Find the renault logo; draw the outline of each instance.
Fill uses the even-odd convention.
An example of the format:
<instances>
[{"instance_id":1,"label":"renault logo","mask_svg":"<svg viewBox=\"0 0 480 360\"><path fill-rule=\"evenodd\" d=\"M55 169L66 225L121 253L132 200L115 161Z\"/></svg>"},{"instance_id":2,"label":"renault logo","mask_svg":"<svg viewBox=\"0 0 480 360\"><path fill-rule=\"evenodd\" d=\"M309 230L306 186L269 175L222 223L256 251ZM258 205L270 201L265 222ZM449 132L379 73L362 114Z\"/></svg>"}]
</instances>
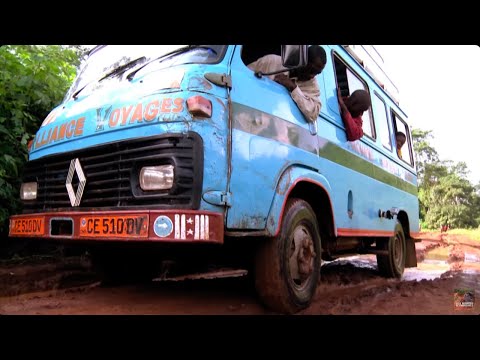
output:
<instances>
[{"instance_id":1,"label":"renault logo","mask_svg":"<svg viewBox=\"0 0 480 360\"><path fill-rule=\"evenodd\" d=\"M80 162L78 158L71 160L70 166L67 177L66 182L66 186L70 201L72 206L79 206L83 193L86 182L86 179L83 172ZM76 193L75 192L72 185L73 176L76 172L79 179L78 187Z\"/></svg>"}]
</instances>

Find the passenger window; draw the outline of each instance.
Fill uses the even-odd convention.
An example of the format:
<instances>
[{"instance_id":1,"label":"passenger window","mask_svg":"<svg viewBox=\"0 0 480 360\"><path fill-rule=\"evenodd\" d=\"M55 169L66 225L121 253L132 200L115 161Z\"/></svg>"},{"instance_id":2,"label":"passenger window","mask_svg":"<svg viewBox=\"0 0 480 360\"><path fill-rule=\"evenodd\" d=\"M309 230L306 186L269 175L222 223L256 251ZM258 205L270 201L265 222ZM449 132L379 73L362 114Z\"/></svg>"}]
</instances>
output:
<instances>
[{"instance_id":1,"label":"passenger window","mask_svg":"<svg viewBox=\"0 0 480 360\"><path fill-rule=\"evenodd\" d=\"M396 144L395 145L397 149L397 155L400 159L409 164L413 166L413 155L412 148L411 137L408 125L394 112L392 110L392 119L394 124Z\"/></svg>"},{"instance_id":2,"label":"passenger window","mask_svg":"<svg viewBox=\"0 0 480 360\"><path fill-rule=\"evenodd\" d=\"M356 90L360 89L364 90L368 92L368 88L364 82L342 61L337 57L335 55L334 59L335 73L336 71L337 87L340 89L342 96L348 96ZM362 116L363 124L362 126L364 134L372 138L376 138L375 128L373 123L373 119L371 107L370 106L369 110L364 112Z\"/></svg>"},{"instance_id":3,"label":"passenger window","mask_svg":"<svg viewBox=\"0 0 480 360\"><path fill-rule=\"evenodd\" d=\"M243 45L242 48L241 56L243 63L247 66L253 62L266 55L271 54L281 55L281 45Z\"/></svg>"},{"instance_id":4,"label":"passenger window","mask_svg":"<svg viewBox=\"0 0 480 360\"><path fill-rule=\"evenodd\" d=\"M373 102L372 106L375 120L379 130L379 134L382 145L387 149L391 151L392 149L391 137L390 133L390 129L387 116L387 111L386 106L383 100L375 93L373 98Z\"/></svg>"}]
</instances>

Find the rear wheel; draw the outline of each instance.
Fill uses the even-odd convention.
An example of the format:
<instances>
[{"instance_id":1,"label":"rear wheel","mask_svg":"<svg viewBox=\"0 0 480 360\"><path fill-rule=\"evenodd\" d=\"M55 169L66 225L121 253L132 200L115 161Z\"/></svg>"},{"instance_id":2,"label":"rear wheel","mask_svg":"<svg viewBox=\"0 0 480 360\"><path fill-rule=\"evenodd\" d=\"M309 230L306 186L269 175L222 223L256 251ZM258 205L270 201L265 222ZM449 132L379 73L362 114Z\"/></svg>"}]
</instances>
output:
<instances>
[{"instance_id":1,"label":"rear wheel","mask_svg":"<svg viewBox=\"0 0 480 360\"><path fill-rule=\"evenodd\" d=\"M258 294L263 303L274 310L284 313L295 313L309 305L315 293L320 274L321 258L321 241L315 214L308 203L300 199L289 199L286 206L281 227L278 236L264 240L257 253L255 261L255 286Z\"/></svg>"},{"instance_id":2,"label":"rear wheel","mask_svg":"<svg viewBox=\"0 0 480 360\"><path fill-rule=\"evenodd\" d=\"M406 242L404 232L401 223L397 221L395 228L394 236L391 237L382 241L377 241L377 248L388 251L388 255L377 255L377 262L379 271L383 276L391 278L401 278L404 272L406 256Z\"/></svg>"}]
</instances>

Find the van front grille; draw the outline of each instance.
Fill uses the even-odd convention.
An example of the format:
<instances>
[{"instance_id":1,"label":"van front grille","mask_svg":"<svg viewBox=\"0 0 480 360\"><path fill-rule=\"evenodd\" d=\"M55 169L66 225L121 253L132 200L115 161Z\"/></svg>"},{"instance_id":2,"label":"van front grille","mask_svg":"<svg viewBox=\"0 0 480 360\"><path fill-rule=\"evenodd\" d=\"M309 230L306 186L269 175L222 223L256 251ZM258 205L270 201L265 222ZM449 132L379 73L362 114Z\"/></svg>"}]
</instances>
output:
<instances>
[{"instance_id":1,"label":"van front grille","mask_svg":"<svg viewBox=\"0 0 480 360\"><path fill-rule=\"evenodd\" d=\"M38 185L38 195L35 201L24 201L24 212L79 210L106 208L131 208L146 207L160 209L176 208L195 209L199 208L203 176L203 142L198 134L190 132L186 134L171 134L112 143L82 150L50 156L28 162L24 171L23 182L36 181ZM140 188L138 177L142 166L174 165L174 183L172 189L160 191L144 191ZM86 180L82 196L78 206L73 207L67 192L66 182L71 163L73 159L78 159ZM79 183L78 173L74 172L72 185L76 195Z\"/></svg>"}]
</instances>

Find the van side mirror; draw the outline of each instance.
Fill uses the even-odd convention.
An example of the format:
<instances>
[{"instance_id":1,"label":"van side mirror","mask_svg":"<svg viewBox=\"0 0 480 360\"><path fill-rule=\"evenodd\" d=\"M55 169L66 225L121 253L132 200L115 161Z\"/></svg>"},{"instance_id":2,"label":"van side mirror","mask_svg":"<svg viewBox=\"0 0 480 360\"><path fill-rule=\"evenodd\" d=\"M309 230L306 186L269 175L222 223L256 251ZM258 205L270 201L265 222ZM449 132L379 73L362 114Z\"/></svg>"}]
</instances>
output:
<instances>
[{"instance_id":1,"label":"van side mirror","mask_svg":"<svg viewBox=\"0 0 480 360\"><path fill-rule=\"evenodd\" d=\"M281 45L281 52L282 66L290 70L295 68L299 68L307 65L308 61L308 45ZM287 71L285 69L267 73L257 72L254 74L259 78L265 75L272 75Z\"/></svg>"},{"instance_id":2,"label":"van side mirror","mask_svg":"<svg viewBox=\"0 0 480 360\"><path fill-rule=\"evenodd\" d=\"M306 66L308 62L308 54L307 45L281 45L281 51L282 63L284 67L289 68L293 68Z\"/></svg>"}]
</instances>

